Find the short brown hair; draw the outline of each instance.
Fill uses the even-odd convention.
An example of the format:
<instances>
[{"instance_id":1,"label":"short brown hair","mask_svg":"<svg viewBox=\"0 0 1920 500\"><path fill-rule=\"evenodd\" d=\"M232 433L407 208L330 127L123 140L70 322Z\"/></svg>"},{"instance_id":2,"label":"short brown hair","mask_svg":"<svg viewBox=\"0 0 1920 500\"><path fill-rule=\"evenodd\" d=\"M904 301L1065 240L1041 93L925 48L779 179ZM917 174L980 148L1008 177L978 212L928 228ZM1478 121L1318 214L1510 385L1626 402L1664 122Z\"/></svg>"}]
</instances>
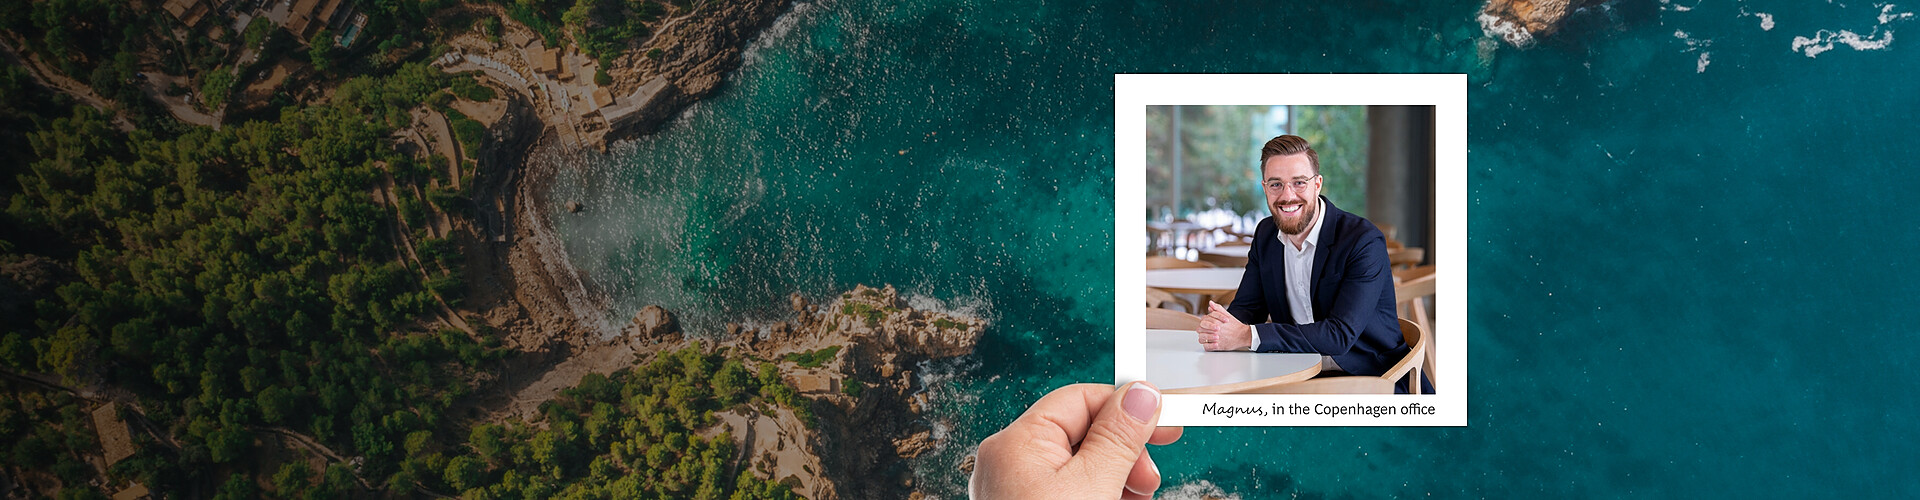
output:
<instances>
[{"instance_id":1,"label":"short brown hair","mask_svg":"<svg viewBox=\"0 0 1920 500\"><path fill-rule=\"evenodd\" d=\"M1308 158L1313 169L1315 175L1319 175L1320 167L1316 153L1304 138L1294 135L1282 135L1269 140L1261 150L1260 166L1264 167L1268 159L1275 156L1287 156L1305 153Z\"/></svg>"}]
</instances>

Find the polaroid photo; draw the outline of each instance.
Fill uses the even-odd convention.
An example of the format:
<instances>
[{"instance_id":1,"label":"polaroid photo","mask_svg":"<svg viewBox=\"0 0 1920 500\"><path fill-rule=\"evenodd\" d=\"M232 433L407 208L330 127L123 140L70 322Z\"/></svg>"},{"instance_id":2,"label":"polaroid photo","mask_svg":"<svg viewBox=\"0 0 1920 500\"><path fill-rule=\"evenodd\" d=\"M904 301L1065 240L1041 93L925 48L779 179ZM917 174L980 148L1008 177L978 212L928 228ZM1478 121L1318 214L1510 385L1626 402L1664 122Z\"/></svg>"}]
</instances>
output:
<instances>
[{"instance_id":1,"label":"polaroid photo","mask_svg":"<svg viewBox=\"0 0 1920 500\"><path fill-rule=\"evenodd\" d=\"M1147 380L1164 392L1162 426L1466 426L1466 76L1461 74L1359 75L1189 74L1116 74L1115 333L1116 384Z\"/></svg>"}]
</instances>

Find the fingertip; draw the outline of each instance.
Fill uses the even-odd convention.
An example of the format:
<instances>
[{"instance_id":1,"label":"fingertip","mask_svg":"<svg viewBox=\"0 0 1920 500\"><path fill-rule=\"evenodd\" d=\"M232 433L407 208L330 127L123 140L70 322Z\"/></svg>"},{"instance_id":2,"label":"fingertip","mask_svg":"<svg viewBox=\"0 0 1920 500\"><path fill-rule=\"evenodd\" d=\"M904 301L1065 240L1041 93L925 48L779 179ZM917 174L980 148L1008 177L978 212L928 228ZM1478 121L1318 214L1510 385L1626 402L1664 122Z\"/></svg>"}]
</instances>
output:
<instances>
[{"instance_id":1,"label":"fingertip","mask_svg":"<svg viewBox=\"0 0 1920 500\"><path fill-rule=\"evenodd\" d=\"M1138 381L1128 386L1121 405L1123 410L1138 422L1143 424L1152 422L1159 411L1161 402L1161 392L1150 383L1145 381Z\"/></svg>"}]
</instances>

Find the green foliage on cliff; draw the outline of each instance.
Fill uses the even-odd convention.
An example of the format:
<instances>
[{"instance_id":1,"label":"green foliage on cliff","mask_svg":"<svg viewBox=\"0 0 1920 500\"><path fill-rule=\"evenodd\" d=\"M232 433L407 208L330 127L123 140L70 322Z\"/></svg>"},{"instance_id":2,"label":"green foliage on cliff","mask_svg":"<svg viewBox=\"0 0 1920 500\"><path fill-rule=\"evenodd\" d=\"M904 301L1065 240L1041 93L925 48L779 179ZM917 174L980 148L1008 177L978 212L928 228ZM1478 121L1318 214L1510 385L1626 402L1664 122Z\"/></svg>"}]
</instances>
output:
<instances>
[{"instance_id":1,"label":"green foliage on cliff","mask_svg":"<svg viewBox=\"0 0 1920 500\"><path fill-rule=\"evenodd\" d=\"M475 427L468 440L468 453L454 456L440 473L444 486L468 499L525 498L615 499L632 498L795 498L787 487L754 476L737 458L733 435L713 430L718 421L713 413L747 406L746 413L758 413L750 407L769 402L798 405L804 400L774 401L766 395L792 389L776 380L770 387L746 376L742 361L704 352L698 345L662 354L650 363L606 376L592 374L542 407L543 428L523 422ZM709 391L716 368L720 376L742 386ZM728 400L758 393L758 397Z\"/></svg>"},{"instance_id":2,"label":"green foliage on cliff","mask_svg":"<svg viewBox=\"0 0 1920 500\"><path fill-rule=\"evenodd\" d=\"M842 347L837 345L811 351L792 353L787 354L781 358L784 360L794 362L802 367L811 368L816 368L822 366L825 362L831 360Z\"/></svg>"},{"instance_id":3,"label":"green foliage on cliff","mask_svg":"<svg viewBox=\"0 0 1920 500\"><path fill-rule=\"evenodd\" d=\"M385 78L355 78L340 85L328 105L286 111L275 120L191 131L174 138L159 138L140 130L123 134L93 109L80 106L26 134L34 161L13 171L17 185L0 191L5 197L4 227L49 236L24 242L10 251L50 256L71 266L73 273L19 317L7 319L0 357L12 371L57 373L73 384L100 383L133 391L154 427L183 445L176 454L142 457L140 473L156 491L217 491L252 496L249 491L221 489L235 469L214 464L245 464L257 458L252 444L266 429L281 428L312 436L342 455L365 457L358 473L374 484L409 489L432 460L408 453L413 436L443 428L451 402L471 390L471 374L502 353L455 329L433 333L426 315L440 286L402 263L388 234L396 212L375 203L369 191L383 175L376 164L411 165L393 149L389 133L409 120L405 109L447 86L446 76L424 65L410 65ZM357 487L351 471L329 468L314 489Z\"/></svg>"},{"instance_id":4,"label":"green foliage on cliff","mask_svg":"<svg viewBox=\"0 0 1920 500\"><path fill-rule=\"evenodd\" d=\"M477 156L485 135L486 127L481 123L450 107L442 106L438 108L446 117L455 139L461 145L463 153L469 158Z\"/></svg>"},{"instance_id":5,"label":"green foliage on cliff","mask_svg":"<svg viewBox=\"0 0 1920 500\"><path fill-rule=\"evenodd\" d=\"M864 323L869 327L877 327L881 321L889 311L887 309L875 308L865 303L854 302L844 304L841 311L844 315L864 318Z\"/></svg>"},{"instance_id":6,"label":"green foliage on cliff","mask_svg":"<svg viewBox=\"0 0 1920 500\"><path fill-rule=\"evenodd\" d=\"M561 15L573 4L567 0L495 0L507 6L509 17L539 34L547 47L559 47L562 41L560 37Z\"/></svg>"},{"instance_id":7,"label":"green foliage on cliff","mask_svg":"<svg viewBox=\"0 0 1920 500\"><path fill-rule=\"evenodd\" d=\"M492 100L497 96L493 89L481 84L470 74L463 74L451 78L451 89L453 93L471 101L484 102Z\"/></svg>"},{"instance_id":8,"label":"green foliage on cliff","mask_svg":"<svg viewBox=\"0 0 1920 500\"><path fill-rule=\"evenodd\" d=\"M665 11L664 5L646 0L577 0L562 14L561 19L575 43L583 52L599 61L603 67L622 54L633 44L643 41L652 34L648 24L658 20Z\"/></svg>"}]
</instances>

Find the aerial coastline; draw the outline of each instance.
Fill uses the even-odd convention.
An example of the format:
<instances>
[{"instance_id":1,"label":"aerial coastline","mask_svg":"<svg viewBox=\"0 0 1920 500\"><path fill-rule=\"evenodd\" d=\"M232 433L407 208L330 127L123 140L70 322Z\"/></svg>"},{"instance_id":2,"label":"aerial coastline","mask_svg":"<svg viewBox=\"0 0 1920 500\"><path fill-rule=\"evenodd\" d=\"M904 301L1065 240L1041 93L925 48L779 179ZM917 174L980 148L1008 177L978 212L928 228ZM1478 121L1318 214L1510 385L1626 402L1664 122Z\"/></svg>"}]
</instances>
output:
<instances>
[{"instance_id":1,"label":"aerial coastline","mask_svg":"<svg viewBox=\"0 0 1920 500\"><path fill-rule=\"evenodd\" d=\"M46 495L81 487L108 494L153 491L189 497L256 494L324 496L371 490L402 496L549 495L564 492L733 492L753 498L898 498L917 493L905 461L935 446L915 366L930 359L968 355L984 329L981 319L911 308L890 286L855 288L818 306L795 293L788 320L757 328L729 325L725 332L682 332L672 310L613 311L605 290L572 266L551 219L594 208L548 197L547 181L567 165L551 157L603 154L610 143L656 132L690 105L719 91L751 42L793 6L785 0L690 4L641 2L562 16L503 4L442 2L410 15L427 29L411 35L366 7L334 0L235 5L199 0L167 0L127 5L153 28L121 46L157 41L208 56L181 68L167 47L114 58L47 55L50 28L8 24L4 39L14 84L55 98L25 112L54 117L69 103L96 110L75 115L151 141L202 141L205 135L290 141L236 158L260 183L277 164L264 150L373 182L351 213L381 214L351 271L378 266L380 277L404 281L392 303L332 320L374 336L337 346L345 354L370 341L373 362L342 360L343 373L318 350L302 370L295 350L272 347L309 330L302 311L292 315L286 340L253 340L253 363L280 361L287 382L256 382L256 373L205 372L200 401L224 402L210 434L199 403L177 406L187 390L165 367L154 369L154 383L121 368L148 361L115 333L32 334L31 315L8 319L5 403L37 433L98 434L105 450L70 438L61 456L94 463L90 473L67 465L4 464L13 485ZM11 311L69 281L112 287L77 269L64 238L15 248L23 232L5 237L4 307ZM364 129L337 140L385 143L371 151L299 140L297 135L357 115L368 117ZM321 369L376 381L353 390L383 406L354 409L324 387ZM542 445L583 431L566 457L505 455L506 446ZM113 90L82 84L69 76L105 59L118 60ZM115 344L96 358L65 355L61 342ZM665 411L671 417L610 434L599 418L657 419ZM208 313L249 338L290 318L229 324ZM94 412L95 424L54 423L52 412ZM607 383L654 399L604 400ZM394 377L412 396L383 396L380 377ZM525 482L526 473L561 470L551 483ZM125 331L124 321L103 317L93 331ZM338 277L317 284L347 305ZM64 194L53 190L16 195L24 203ZM600 475L605 466L632 471L620 482ZM124 258L140 259L152 251L133 245ZM445 374L409 379L431 365ZM610 43L607 33L640 34ZM301 223L282 225L299 240ZM374 322L340 323L367 314Z\"/></svg>"}]
</instances>

